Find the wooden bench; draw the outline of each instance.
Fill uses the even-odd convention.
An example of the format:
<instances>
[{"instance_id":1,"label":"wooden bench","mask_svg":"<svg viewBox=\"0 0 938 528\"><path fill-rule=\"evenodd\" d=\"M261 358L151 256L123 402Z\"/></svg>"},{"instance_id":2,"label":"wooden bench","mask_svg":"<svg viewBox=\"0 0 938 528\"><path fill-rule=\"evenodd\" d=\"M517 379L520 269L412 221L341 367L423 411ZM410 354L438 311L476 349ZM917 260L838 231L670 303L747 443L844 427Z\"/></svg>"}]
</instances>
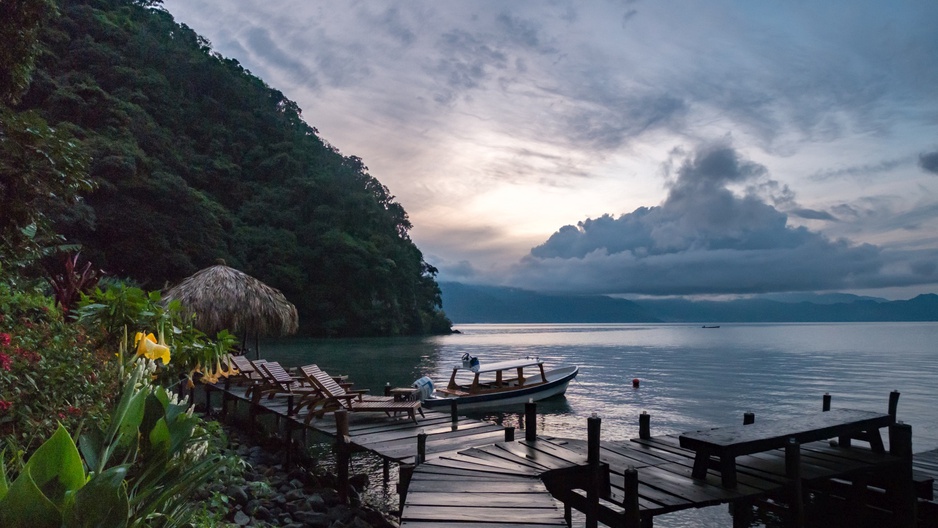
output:
<instances>
[{"instance_id":1,"label":"wooden bench","mask_svg":"<svg viewBox=\"0 0 938 528\"><path fill-rule=\"evenodd\" d=\"M684 433L678 437L681 447L696 451L692 476L696 479L705 479L712 457L718 458L717 468L721 473L723 487L733 488L737 485L735 457L787 447L792 438L799 444L837 437L841 446L849 447L852 438L867 441L874 452L881 453L885 451L879 429L896 423L893 415L857 410L840 409L791 419L765 421L753 424L727 427Z\"/></svg>"}]
</instances>

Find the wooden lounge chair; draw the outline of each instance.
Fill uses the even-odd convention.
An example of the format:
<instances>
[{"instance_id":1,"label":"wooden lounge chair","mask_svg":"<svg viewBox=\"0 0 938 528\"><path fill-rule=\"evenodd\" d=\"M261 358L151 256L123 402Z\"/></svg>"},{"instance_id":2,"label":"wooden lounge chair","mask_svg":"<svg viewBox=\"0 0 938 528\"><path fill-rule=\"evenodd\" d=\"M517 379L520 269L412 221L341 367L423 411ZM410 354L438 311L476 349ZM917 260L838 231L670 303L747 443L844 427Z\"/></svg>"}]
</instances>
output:
<instances>
[{"instance_id":1,"label":"wooden lounge chair","mask_svg":"<svg viewBox=\"0 0 938 528\"><path fill-rule=\"evenodd\" d=\"M307 425L314 418L320 418L326 412L343 409L353 412L383 412L390 416L397 413L406 413L417 424L416 413L420 412L423 416L420 401L396 401L390 397L370 397L366 399L361 392L348 392L331 377L315 365L308 365L300 369L306 380L318 387L322 393L323 399L310 406L310 411L306 418Z\"/></svg>"},{"instance_id":2,"label":"wooden lounge chair","mask_svg":"<svg viewBox=\"0 0 938 528\"><path fill-rule=\"evenodd\" d=\"M253 362L245 356L229 355L227 361L239 371L239 375L234 379L239 386L244 383L253 384L263 380L263 375L258 370L258 365L266 362L266 360L257 360Z\"/></svg>"},{"instance_id":3,"label":"wooden lounge chair","mask_svg":"<svg viewBox=\"0 0 938 528\"><path fill-rule=\"evenodd\" d=\"M309 404L315 401L323 399L322 393L318 387L295 379L277 362L264 362L259 364L255 363L263 379L251 388L251 396L252 404L256 406L265 395L270 399L276 396L288 396L288 415L292 415L294 409L293 398L299 395L300 399L296 407Z\"/></svg>"}]
</instances>

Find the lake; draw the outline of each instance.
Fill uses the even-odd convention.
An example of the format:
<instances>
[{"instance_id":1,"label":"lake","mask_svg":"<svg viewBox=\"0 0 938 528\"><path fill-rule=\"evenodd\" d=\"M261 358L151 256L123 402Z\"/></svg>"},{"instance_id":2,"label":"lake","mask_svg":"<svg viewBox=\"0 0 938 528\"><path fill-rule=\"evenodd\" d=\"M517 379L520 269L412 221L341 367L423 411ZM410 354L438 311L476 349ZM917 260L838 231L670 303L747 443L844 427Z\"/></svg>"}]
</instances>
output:
<instances>
[{"instance_id":1,"label":"lake","mask_svg":"<svg viewBox=\"0 0 938 528\"><path fill-rule=\"evenodd\" d=\"M332 374L347 374L360 386L381 394L386 383L404 387L426 374L438 383L447 381L453 364L466 352L485 362L536 355L551 365L576 364L581 370L564 397L538 403L538 432L562 437L585 438L585 419L594 413L602 418L602 439L623 440L638 436L638 415L644 411L651 415L652 435L676 433L707 427L740 423L745 412L754 412L758 421L820 411L823 394L832 394L832 408L852 408L886 412L890 390L901 391L897 418L913 426L913 449L917 452L938 447L938 323L897 323L773 324L726 324L712 330L686 324L570 324L456 325L461 334L418 338L330 340L286 339L261 343L261 356L292 366L315 363ZM656 517L655 526L726 526L729 521L723 507ZM476 415L517 427L523 408L501 412ZM640 388L632 389L632 378L640 379Z\"/></svg>"}]
</instances>

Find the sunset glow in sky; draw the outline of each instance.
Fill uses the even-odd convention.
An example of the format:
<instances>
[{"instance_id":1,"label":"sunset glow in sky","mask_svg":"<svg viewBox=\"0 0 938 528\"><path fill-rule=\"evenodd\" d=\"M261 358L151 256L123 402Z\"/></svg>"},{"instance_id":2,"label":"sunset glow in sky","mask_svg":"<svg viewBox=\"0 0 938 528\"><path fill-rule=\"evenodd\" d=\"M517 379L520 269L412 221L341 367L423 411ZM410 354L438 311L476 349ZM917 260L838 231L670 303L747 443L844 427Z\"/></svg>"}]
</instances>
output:
<instances>
[{"instance_id":1,"label":"sunset glow in sky","mask_svg":"<svg viewBox=\"0 0 938 528\"><path fill-rule=\"evenodd\" d=\"M443 280L507 285L542 291L650 295L713 295L789 291L846 291L902 298L938 290L938 30L938 2L805 2L479 1L335 2L296 0L164 0L164 9L211 41L215 51L230 57L299 104L308 123L344 154L358 156L407 210L414 225L411 236Z\"/></svg>"}]
</instances>

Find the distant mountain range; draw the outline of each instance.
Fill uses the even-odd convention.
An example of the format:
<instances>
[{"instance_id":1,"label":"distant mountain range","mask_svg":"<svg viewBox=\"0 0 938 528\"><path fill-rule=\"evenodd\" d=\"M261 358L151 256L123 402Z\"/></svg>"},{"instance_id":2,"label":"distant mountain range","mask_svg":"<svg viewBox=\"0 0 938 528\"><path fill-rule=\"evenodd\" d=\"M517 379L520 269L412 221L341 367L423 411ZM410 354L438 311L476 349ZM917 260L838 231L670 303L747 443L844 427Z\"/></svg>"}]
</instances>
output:
<instances>
[{"instance_id":1,"label":"distant mountain range","mask_svg":"<svg viewBox=\"0 0 938 528\"><path fill-rule=\"evenodd\" d=\"M455 323L576 323L651 322L727 323L734 322L862 322L885 321L938 321L938 294L923 294L909 300L898 301L844 294L769 294L753 298L723 301L697 301L680 298L629 300L597 295L585 296L543 294L514 288L470 285L454 282L441 282L444 312Z\"/></svg>"}]
</instances>

